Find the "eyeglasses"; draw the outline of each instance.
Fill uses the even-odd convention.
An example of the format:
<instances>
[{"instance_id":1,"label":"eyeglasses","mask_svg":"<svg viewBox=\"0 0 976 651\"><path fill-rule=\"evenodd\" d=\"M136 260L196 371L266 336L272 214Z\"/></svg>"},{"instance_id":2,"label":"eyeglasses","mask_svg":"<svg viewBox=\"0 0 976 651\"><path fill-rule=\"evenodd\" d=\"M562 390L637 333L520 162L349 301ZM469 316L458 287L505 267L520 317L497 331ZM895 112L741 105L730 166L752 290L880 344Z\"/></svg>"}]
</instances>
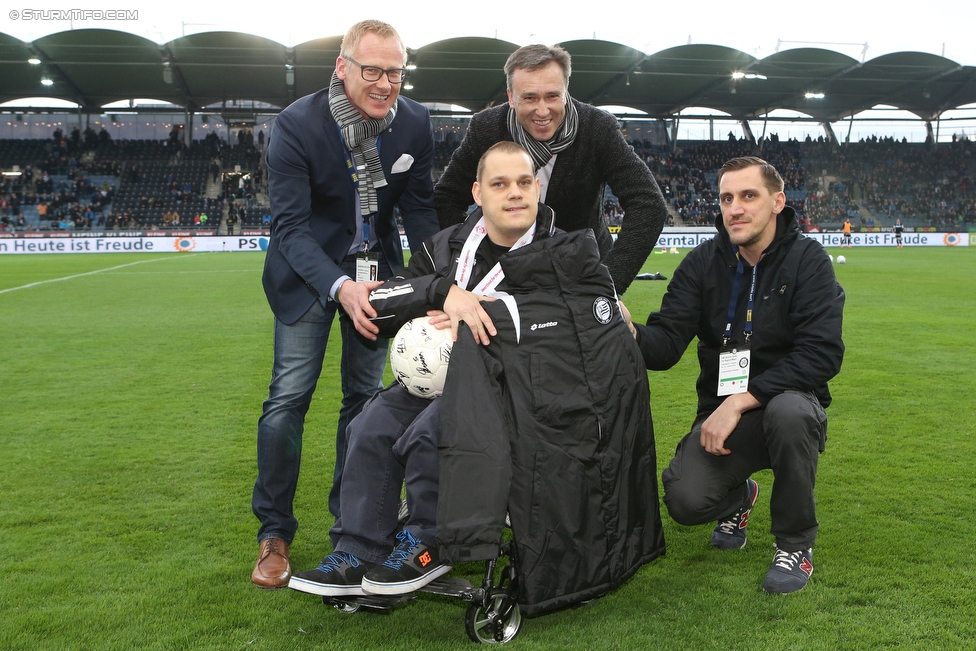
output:
<instances>
[{"instance_id":1,"label":"eyeglasses","mask_svg":"<svg viewBox=\"0 0 976 651\"><path fill-rule=\"evenodd\" d=\"M384 73L391 84L397 85L402 83L405 79L407 75L407 70L402 68L384 69L374 66L364 66L350 57L346 56L344 58L361 69L361 74L363 79L369 82L375 82L380 80Z\"/></svg>"}]
</instances>

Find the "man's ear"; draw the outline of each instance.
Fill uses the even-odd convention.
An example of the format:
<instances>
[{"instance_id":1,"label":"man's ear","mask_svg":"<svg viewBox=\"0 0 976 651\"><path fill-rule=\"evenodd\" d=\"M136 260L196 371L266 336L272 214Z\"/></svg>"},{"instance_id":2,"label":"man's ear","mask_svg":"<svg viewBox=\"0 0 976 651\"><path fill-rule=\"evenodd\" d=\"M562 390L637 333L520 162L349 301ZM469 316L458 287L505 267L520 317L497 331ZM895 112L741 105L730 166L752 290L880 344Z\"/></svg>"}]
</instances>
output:
<instances>
[{"instance_id":1,"label":"man's ear","mask_svg":"<svg viewBox=\"0 0 976 651\"><path fill-rule=\"evenodd\" d=\"M774 207L773 212L777 215L781 213L785 207L786 197L783 191L778 192L774 203Z\"/></svg>"},{"instance_id":2,"label":"man's ear","mask_svg":"<svg viewBox=\"0 0 976 651\"><path fill-rule=\"evenodd\" d=\"M482 206L480 185L476 180L472 187L472 195L476 204L480 207Z\"/></svg>"},{"instance_id":3,"label":"man's ear","mask_svg":"<svg viewBox=\"0 0 976 651\"><path fill-rule=\"evenodd\" d=\"M344 81L346 77L346 62L344 57L340 55L337 57L336 64L336 72L339 79Z\"/></svg>"}]
</instances>

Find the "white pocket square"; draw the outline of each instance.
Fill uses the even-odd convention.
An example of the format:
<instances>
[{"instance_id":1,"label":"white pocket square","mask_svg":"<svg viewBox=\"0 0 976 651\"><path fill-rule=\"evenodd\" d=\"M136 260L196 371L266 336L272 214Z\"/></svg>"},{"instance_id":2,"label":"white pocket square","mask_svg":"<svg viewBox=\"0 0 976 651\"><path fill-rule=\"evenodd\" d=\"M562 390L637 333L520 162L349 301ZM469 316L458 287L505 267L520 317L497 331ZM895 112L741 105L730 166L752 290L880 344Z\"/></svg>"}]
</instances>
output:
<instances>
[{"instance_id":1,"label":"white pocket square","mask_svg":"<svg viewBox=\"0 0 976 651\"><path fill-rule=\"evenodd\" d=\"M404 153L400 157L393 165L391 171L394 174L404 172L410 169L414 163L414 159L411 155Z\"/></svg>"}]
</instances>

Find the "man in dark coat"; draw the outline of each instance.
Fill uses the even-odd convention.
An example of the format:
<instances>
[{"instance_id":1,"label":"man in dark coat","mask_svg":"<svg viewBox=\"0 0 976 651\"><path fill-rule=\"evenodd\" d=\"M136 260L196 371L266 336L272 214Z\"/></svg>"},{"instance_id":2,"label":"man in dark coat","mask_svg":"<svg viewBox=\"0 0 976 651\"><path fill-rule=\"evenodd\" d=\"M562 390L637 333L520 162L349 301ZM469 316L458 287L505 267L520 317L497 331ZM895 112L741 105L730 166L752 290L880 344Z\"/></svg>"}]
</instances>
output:
<instances>
[{"instance_id":1,"label":"man in dark coat","mask_svg":"<svg viewBox=\"0 0 976 651\"><path fill-rule=\"evenodd\" d=\"M555 210L557 227L565 231L592 228L619 295L624 293L652 251L668 215L663 196L649 169L625 140L614 117L604 111L572 99L567 92L572 63L569 54L559 46L528 45L512 53L505 65L509 103L478 112L471 120L463 140L435 188L435 203L441 228L462 222L471 203L470 191L478 161L486 149L500 140L514 140L530 152L542 185L541 201ZM604 191L607 184L619 200L625 214L615 244L603 213Z\"/></svg>"},{"instance_id":2,"label":"man in dark coat","mask_svg":"<svg viewBox=\"0 0 976 651\"><path fill-rule=\"evenodd\" d=\"M633 328L648 369L665 370L679 361L691 340L699 337L698 411L690 433L679 443L674 459L663 473L664 501L673 519L685 526L717 521L710 543L720 549L737 549L746 545L746 525L760 488L750 475L761 469L772 469L774 477L770 506L771 526L777 550L762 587L768 593L788 593L803 589L813 571L812 550L818 527L814 498L817 463L826 441L827 421L825 410L832 400L826 383L839 372L843 358L842 321L845 293L836 280L830 260L821 244L800 234L794 210L785 205L784 182L772 165L754 156L729 160L718 172L721 219L717 221L718 236L694 249L677 268L659 310Z\"/></svg>"}]
</instances>

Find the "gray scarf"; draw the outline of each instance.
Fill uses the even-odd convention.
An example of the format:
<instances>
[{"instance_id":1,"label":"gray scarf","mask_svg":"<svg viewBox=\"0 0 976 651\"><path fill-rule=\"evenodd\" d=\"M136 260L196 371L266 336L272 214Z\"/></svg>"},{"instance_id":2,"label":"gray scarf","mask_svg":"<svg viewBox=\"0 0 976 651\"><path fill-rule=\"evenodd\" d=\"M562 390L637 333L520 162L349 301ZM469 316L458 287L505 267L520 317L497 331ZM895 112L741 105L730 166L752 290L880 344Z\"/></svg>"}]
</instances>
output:
<instances>
[{"instance_id":1,"label":"gray scarf","mask_svg":"<svg viewBox=\"0 0 976 651\"><path fill-rule=\"evenodd\" d=\"M527 133L517 119L516 111L510 107L507 115L508 129L515 142L524 148L530 155L537 169L544 167L552 157L572 145L576 137L579 123L578 112L572 99L567 92L564 118L562 123L552 139L545 142L537 140Z\"/></svg>"},{"instance_id":2,"label":"gray scarf","mask_svg":"<svg viewBox=\"0 0 976 651\"><path fill-rule=\"evenodd\" d=\"M393 105L387 115L381 120L363 117L346 96L343 83L334 71L329 89L329 104L332 115L339 127L346 149L351 152L355 169L354 178L358 180L358 189L361 211L364 216L378 212L376 189L387 185L378 152L376 137L390 126L396 115L397 103ZM365 169L367 174L359 173Z\"/></svg>"}]
</instances>

